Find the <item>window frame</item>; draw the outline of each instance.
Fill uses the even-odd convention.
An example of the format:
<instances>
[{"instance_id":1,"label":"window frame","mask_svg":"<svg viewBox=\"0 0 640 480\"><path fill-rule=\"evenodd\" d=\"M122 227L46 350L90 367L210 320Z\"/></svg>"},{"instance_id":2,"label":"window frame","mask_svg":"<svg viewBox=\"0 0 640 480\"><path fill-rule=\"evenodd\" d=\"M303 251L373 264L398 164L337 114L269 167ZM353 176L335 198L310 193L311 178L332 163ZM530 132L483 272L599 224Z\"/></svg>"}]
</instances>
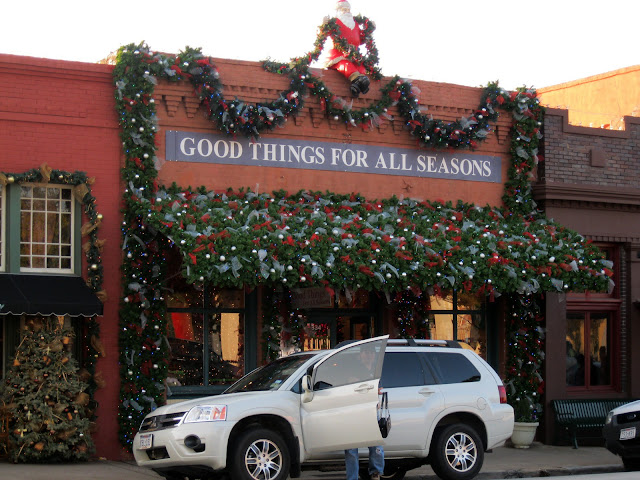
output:
<instances>
[{"instance_id":1,"label":"window frame","mask_svg":"<svg viewBox=\"0 0 640 480\"><path fill-rule=\"evenodd\" d=\"M620 345L618 332L620 327L619 316L619 310L614 303L602 304L597 308L591 304L590 308L585 308L584 304L578 303L579 304L567 305L567 314L583 314L584 334L583 343L585 352L590 352L591 348L590 331L590 320L592 315L597 314L606 314L609 318L608 330L610 374L610 383L607 385L591 385L590 370L591 366L589 364L589 369L585 369L585 380L584 385L577 386L565 384L566 392L583 392L587 393L600 392L604 393L618 391L620 383L619 358Z\"/></svg>"},{"instance_id":2,"label":"window frame","mask_svg":"<svg viewBox=\"0 0 640 480\"><path fill-rule=\"evenodd\" d=\"M256 356L253 352L251 345L255 344L257 340L255 325L256 296L257 288L248 293L243 290L244 296L244 308L217 307L211 303L211 292L214 286L204 285L203 295L205 300L204 305L195 307L167 307L167 313L186 313L202 315L203 332L207 332L212 318L221 313L238 313L242 315L244 334L244 375L256 368ZM234 383L224 384L209 384L209 358L211 351L211 346L207 335L203 336L203 355L202 359L203 377L203 385L170 386L171 398L177 398L216 394L221 393Z\"/></svg>"},{"instance_id":3,"label":"window frame","mask_svg":"<svg viewBox=\"0 0 640 480\"><path fill-rule=\"evenodd\" d=\"M77 229L77 211L76 213L77 202L73 194L73 186L56 184L35 182L26 182L18 185L18 222L20 227L18 234L18 258L19 272L24 273L51 274L73 274L76 270L76 265L78 260L76 247L79 242L75 237L80 233ZM23 242L21 237L23 212L27 212L22 207L22 189L26 187L34 188L43 188L47 191L55 188L68 191L71 203L69 225L70 223L70 251L69 268L25 267L21 266L22 256L22 250ZM61 242L56 243L45 243L45 251L48 245L57 245L62 248ZM58 211L58 217L63 213L61 207ZM34 242L31 238L28 244L32 246ZM46 194L44 201L48 202L48 197ZM47 255L44 255L46 266ZM34 257L30 253L29 258ZM33 213L33 209L28 211ZM44 214L48 213L46 209Z\"/></svg>"},{"instance_id":4,"label":"window frame","mask_svg":"<svg viewBox=\"0 0 640 480\"><path fill-rule=\"evenodd\" d=\"M582 293L568 293L566 297L566 313L584 313L585 323L592 314L610 314L609 334L610 338L609 358L611 373L609 385L570 386L565 383L566 392L577 393L607 393L620 392L621 386L621 371L620 373L622 340L620 334L622 301L620 297L620 253L621 245L610 243L595 243L601 250L607 253L607 259L613 261L613 279L615 283L614 289L609 293L586 292ZM585 378L585 382L590 382L590 378ZM565 337L567 330L567 326L565 322ZM585 327L585 337L588 331Z\"/></svg>"},{"instance_id":5,"label":"window frame","mask_svg":"<svg viewBox=\"0 0 640 480\"><path fill-rule=\"evenodd\" d=\"M497 323L489 321L492 317L488 312L489 306L486 299L482 299L478 308L472 308L466 309L460 308L460 302L458 296L458 290L443 291L443 295L452 294L452 310L440 309L430 309L428 312L430 331L433 333L432 322L435 322L435 315L452 315L453 338L448 340L458 340L458 317L468 315L473 316L478 315L482 323L484 323L484 330L486 341L486 360L494 369L498 370L499 358L499 349L496 340L498 338Z\"/></svg>"}]
</instances>

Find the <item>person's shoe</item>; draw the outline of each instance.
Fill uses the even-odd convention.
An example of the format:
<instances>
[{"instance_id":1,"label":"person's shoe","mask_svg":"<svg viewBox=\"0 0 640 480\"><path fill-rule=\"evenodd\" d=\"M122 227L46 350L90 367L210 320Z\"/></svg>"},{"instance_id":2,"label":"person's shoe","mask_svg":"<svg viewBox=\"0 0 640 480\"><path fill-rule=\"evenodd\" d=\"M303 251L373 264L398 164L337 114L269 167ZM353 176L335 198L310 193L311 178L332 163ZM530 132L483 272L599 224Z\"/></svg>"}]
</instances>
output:
<instances>
[{"instance_id":1,"label":"person's shoe","mask_svg":"<svg viewBox=\"0 0 640 480\"><path fill-rule=\"evenodd\" d=\"M350 88L351 95L355 98L357 98L358 97L360 93L360 89L355 80L351 83Z\"/></svg>"},{"instance_id":2,"label":"person's shoe","mask_svg":"<svg viewBox=\"0 0 640 480\"><path fill-rule=\"evenodd\" d=\"M370 479L373 480L380 480L380 474L376 472L376 473L371 474Z\"/></svg>"}]
</instances>

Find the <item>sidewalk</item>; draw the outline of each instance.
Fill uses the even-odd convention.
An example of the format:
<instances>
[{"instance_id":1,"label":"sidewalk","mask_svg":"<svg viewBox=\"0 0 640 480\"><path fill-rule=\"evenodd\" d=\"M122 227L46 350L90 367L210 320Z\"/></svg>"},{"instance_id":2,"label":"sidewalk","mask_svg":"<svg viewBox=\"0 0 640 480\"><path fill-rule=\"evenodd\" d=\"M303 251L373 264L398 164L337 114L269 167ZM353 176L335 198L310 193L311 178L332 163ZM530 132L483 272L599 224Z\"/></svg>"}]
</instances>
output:
<instances>
[{"instance_id":1,"label":"sidewalk","mask_svg":"<svg viewBox=\"0 0 640 480\"><path fill-rule=\"evenodd\" d=\"M552 446L536 443L529 449L518 449L501 447L485 455L484 465L476 480L567 475L623 471L621 459L602 447L582 447L578 449L562 446ZM0 480L116 480L120 479L133 480L150 480L163 478L153 472L139 467L132 463L101 460L80 464L13 464L0 461ZM344 471L305 471L301 477L305 480L341 480L345 478ZM430 467L425 466L407 473L406 480L436 480L437 478Z\"/></svg>"}]
</instances>

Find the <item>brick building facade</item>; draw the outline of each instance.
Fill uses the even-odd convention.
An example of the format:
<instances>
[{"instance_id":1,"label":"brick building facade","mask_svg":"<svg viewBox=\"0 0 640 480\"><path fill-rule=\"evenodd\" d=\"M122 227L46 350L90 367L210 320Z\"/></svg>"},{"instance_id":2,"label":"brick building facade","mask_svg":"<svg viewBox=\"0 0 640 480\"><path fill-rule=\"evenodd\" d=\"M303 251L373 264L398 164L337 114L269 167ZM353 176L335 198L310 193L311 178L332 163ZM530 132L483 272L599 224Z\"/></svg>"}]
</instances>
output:
<instances>
[{"instance_id":1,"label":"brick building facade","mask_svg":"<svg viewBox=\"0 0 640 480\"><path fill-rule=\"evenodd\" d=\"M0 173L17 174L46 165L58 170L83 171L95 179L91 189L101 216L99 239L106 240L101 257L106 300L98 320L104 352L95 365L107 384L96 392L98 424L95 437L100 457L120 458L145 412L161 401L218 393L239 376L266 361L275 352L335 346L340 341L387 333L394 337L420 331L402 317L396 291L385 290L382 272L408 290L402 278L433 275L417 289L424 305L422 329L434 338L467 341L508 380L506 298L490 295L493 280L511 286L501 293L516 294L549 280L524 263L519 281L512 281L519 257L510 250L537 241L525 222L516 224L508 247L499 212L510 174L513 118L503 113L491 126L491 134L474 149L424 149L398 105L390 106L379 123L368 129L326 114L321 99L310 94L304 107L280 127L265 133L255 142L221 134L187 81L148 80L149 72L141 69L141 91L125 99L118 114L114 104L113 66L55 61L0 55ZM351 246L349 234L326 221L307 237L288 238L283 224L252 224L262 211L248 214L244 224L233 230L210 225L206 236L195 231L213 215L227 208L226 221L235 223L242 199L257 198L265 204L294 202L278 192L326 192L349 197L342 201L346 213L364 197L367 208L380 209L370 222L391 216L396 224L384 227L368 247L375 266L377 249L394 251L376 278L371 265L353 266L350 256L341 254L343 273L320 274L317 268L305 270L305 254L291 270L275 260L262 271L254 256L264 260L259 248L250 249L272 234L276 243L303 249L320 235L344 235L334 248ZM480 106L483 89L416 81L410 90L420 104L447 129L460 118L479 122L488 105ZM290 86L290 77L266 72L258 63L214 59L226 98L239 98L247 104L277 97ZM380 87L391 79L374 82L368 95L351 100L348 85L336 71L313 71L353 112L381 99ZM398 259L408 262L401 225L424 254L425 237L443 241L443 252L428 253L438 260L406 274L390 264ZM23 274L14 231L21 230L17 219L3 225L2 277ZM4 372L13 352L23 316L39 312L1 310ZM199 148L203 157L215 150L217 140L223 148L235 149L231 141L254 153L254 158L223 162L189 158ZM309 144L325 154L324 163L343 162L343 169L304 168L305 159L281 161L279 154L302 155ZM420 221L397 213L422 202L430 209L448 212L417 232L410 232L411 224ZM87 279L93 270L77 248L74 267L63 274ZM345 289L327 289L331 275L361 276L369 288L352 281ZM376 172L351 168L365 163L359 152L374 151L377 165L385 165ZM300 287L307 274L318 289L288 289L289 271L302 272L293 286ZM414 174L436 161L456 168L439 167L444 176ZM472 260L497 276L474 279ZM221 203L198 217L193 213L208 200ZM245 285L233 282L251 267L257 272ZM471 254L450 266L446 259L463 249ZM141 105L155 104L153 115L133 115ZM463 127L440 134L455 143ZM571 274L541 263L540 267L569 279ZM230 190L248 192L231 201L222 197ZM486 222L470 221L477 211L487 213ZM462 240L462 231L477 230L477 238ZM225 258L241 248L243 256L232 263ZM116 84L116 103L127 85ZM483 180L483 164L496 176ZM541 189L553 187L545 172ZM238 246L224 241L238 232ZM4 203L2 217L15 216ZM13 183L6 183L2 192L16 191ZM270 329L278 329L277 341L268 335ZM258 149L263 153L261 165L255 164ZM589 158L602 163L599 150ZM625 395L629 389L611 391L612 395ZM150 390L161 391L161 399L153 398ZM79 248L81 228L73 234ZM487 295L474 296L472 286ZM184 157L174 157L181 144ZM559 152L568 139L559 138ZM484 241L487 254L477 252ZM148 288L161 277L158 289ZM253 233L264 227L264 238ZM551 207L544 190L540 197ZM631 259L632 248L621 252ZM611 241L594 235L599 243ZM552 340L550 352L559 348Z\"/></svg>"},{"instance_id":2,"label":"brick building facade","mask_svg":"<svg viewBox=\"0 0 640 480\"><path fill-rule=\"evenodd\" d=\"M546 398L548 409L553 398L638 398L640 394L637 371L640 366L640 358L635 347L640 341L638 322L640 318L640 225L640 161L637 153L640 139L640 119L625 115L622 130L582 127L570 124L571 111L548 109L545 118L544 162L539 167L539 180L534 187L534 196L548 216L582 233L585 237L601 246L616 263L615 289L607 295L584 295L570 294L564 299L552 294L547 296L547 365L545 373L547 389ZM598 381L594 376L587 374L586 381L576 382L569 378L569 362L566 371L556 367L563 357L569 358L566 343L577 328L586 336L583 346L593 371L603 362L597 349L606 346L609 350L613 376L605 382ZM590 96L583 91L583 108L592 111L597 110L602 96L595 84ZM606 325L606 335L589 335L586 324L594 325ZM553 416L546 416L546 441L553 441ZM555 102L542 94L542 102ZM636 97L626 99L632 103L639 101ZM616 90L609 95L616 96L620 90Z\"/></svg>"},{"instance_id":3,"label":"brick building facade","mask_svg":"<svg viewBox=\"0 0 640 480\"><path fill-rule=\"evenodd\" d=\"M19 332L26 316L21 314L52 313L71 322L76 329L80 352L86 347L82 332L91 318L98 320L100 344L96 368L106 383L105 387L97 390L95 397L99 404L96 414L100 420L94 437L99 456L118 458L117 422L107 420L116 418L119 384L118 345L118 304L120 288L120 181L121 149L113 98L112 66L5 55L0 57L0 168L4 181L0 185L2 260L0 267L0 282L21 275L43 278L50 289L67 277L87 280L92 272L81 246L89 242L89 235L81 235L81 226L91 222L79 200L74 201L75 218L72 236L72 267L68 269L53 269L51 274L42 268L26 268L20 261L20 186L35 185L39 187L72 187L55 177L34 182L10 182L14 178L33 170L37 173L43 164L56 171L68 172L72 176L80 172L96 180L90 186L100 220L97 231L99 241L103 242L100 266L102 273L101 289L106 293L100 315L87 317L81 311L69 316L69 305L49 304L13 305L7 289L11 282L2 284L3 308L0 312L0 361L2 377L12 363L13 351L19 342ZM21 292L33 296L37 301L38 291Z\"/></svg>"}]
</instances>

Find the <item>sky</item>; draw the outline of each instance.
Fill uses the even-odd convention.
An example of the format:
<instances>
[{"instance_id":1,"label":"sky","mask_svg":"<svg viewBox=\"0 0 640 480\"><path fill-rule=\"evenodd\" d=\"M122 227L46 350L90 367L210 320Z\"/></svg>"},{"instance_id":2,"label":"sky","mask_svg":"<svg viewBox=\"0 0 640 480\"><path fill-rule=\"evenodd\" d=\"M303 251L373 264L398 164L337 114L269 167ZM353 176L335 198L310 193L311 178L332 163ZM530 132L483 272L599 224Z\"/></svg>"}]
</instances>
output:
<instances>
[{"instance_id":1,"label":"sky","mask_svg":"<svg viewBox=\"0 0 640 480\"><path fill-rule=\"evenodd\" d=\"M522 86L541 88L639 64L637 0L537 0L526 2L515 0L350 0L352 13L366 16L377 24L374 37L379 53L380 65L383 75L472 86L483 86L498 79L501 86L509 90ZM154 1L120 0L60 0L56 2L39 0L4 0L0 6L0 53L95 63L123 45L145 41L152 50L176 54L186 46L201 47L204 54L213 57L257 61L268 59L285 62L312 50L322 18L335 12L336 0L158 0Z\"/></svg>"}]
</instances>

